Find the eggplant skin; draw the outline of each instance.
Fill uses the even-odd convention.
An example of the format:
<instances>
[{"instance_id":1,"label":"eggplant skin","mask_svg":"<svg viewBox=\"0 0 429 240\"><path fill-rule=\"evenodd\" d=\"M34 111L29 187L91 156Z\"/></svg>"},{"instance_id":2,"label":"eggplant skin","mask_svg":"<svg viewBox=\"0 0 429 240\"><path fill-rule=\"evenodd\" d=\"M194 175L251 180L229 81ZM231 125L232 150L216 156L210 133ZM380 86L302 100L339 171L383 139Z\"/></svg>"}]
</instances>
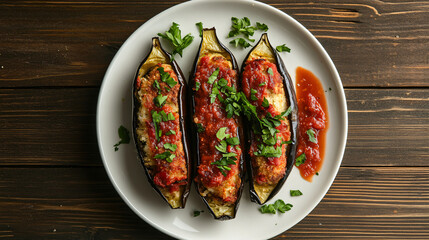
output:
<instances>
[{"instance_id":1,"label":"eggplant skin","mask_svg":"<svg viewBox=\"0 0 429 240\"><path fill-rule=\"evenodd\" d=\"M297 144L298 124L298 110L296 96L292 81L281 58L278 53L269 42L268 35L264 33L256 45L249 52L245 58L242 66L240 79L243 81L244 72L248 60L258 59L262 60L263 59L276 65L278 71L283 80L283 86L287 107L291 107L292 111L290 115L287 118L289 125L290 133L290 139L292 143L287 145L285 153L286 159L285 172L283 177L275 184L260 185L256 183L255 176L255 170L252 165L252 158L250 155L250 149L251 141L254 137L251 129L249 127L246 132L246 159L248 167L250 189L249 187L251 201L255 202L259 204L263 204L271 199L279 192L290 173L295 162L295 157ZM243 119L246 125L251 126L247 119Z\"/></svg>"},{"instance_id":2,"label":"eggplant skin","mask_svg":"<svg viewBox=\"0 0 429 240\"><path fill-rule=\"evenodd\" d=\"M238 168L239 174L235 175L240 179L236 183L238 184L238 188L235 203L224 203L222 199L216 197L200 182L198 174L198 168L201 164L200 137L197 126L195 122L196 104L196 73L201 59L205 56L215 56L223 58L230 62L231 69L236 72L235 86L237 90L241 89L238 79L239 70L235 58L231 52L221 43L217 37L215 28L205 29L203 31L202 38L197 55L195 59L189 80L188 88L190 93L189 96L189 104L192 114L192 120L188 123L192 133L191 143L193 156L194 168L195 183L196 189L203 201L206 205L213 216L216 220L227 220L235 218L238 208L243 189L245 172L243 151L240 155L238 161ZM241 119L240 117L235 117L233 118L237 125L237 130L236 135L240 141L240 148L244 150L244 136Z\"/></svg>"},{"instance_id":3,"label":"eggplant skin","mask_svg":"<svg viewBox=\"0 0 429 240\"><path fill-rule=\"evenodd\" d=\"M175 61L171 61L171 55L164 50L161 45L158 36L152 39L152 46L149 53L139 66L134 80L132 89L133 95L133 135L135 144L139 158L143 166L144 171L152 187L169 205L173 209L177 209L184 208L189 194L192 181L192 165L189 154L189 145L187 129L184 125L188 122L187 105L185 104L187 97L187 87L183 73ZM181 132L181 142L186 168L186 179L182 180L178 189L170 191L168 187L161 187L154 183L154 176L157 168L153 166L154 161L153 154L150 150L148 141L149 141L147 129L138 128L143 124L139 119L139 110L144 108L142 105L142 98L139 97L139 86L143 83L139 82L142 76L146 76L158 66L158 64L162 64L167 67L175 73L179 87L177 94L177 103L179 128Z\"/></svg>"}]
</instances>

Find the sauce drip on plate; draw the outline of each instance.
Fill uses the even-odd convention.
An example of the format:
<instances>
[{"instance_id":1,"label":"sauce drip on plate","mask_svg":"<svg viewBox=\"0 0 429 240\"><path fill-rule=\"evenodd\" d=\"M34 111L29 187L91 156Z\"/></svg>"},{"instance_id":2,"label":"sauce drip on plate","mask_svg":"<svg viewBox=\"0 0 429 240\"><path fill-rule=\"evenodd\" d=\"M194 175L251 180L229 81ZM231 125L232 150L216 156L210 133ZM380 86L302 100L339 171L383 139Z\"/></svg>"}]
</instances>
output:
<instances>
[{"instance_id":1,"label":"sauce drip on plate","mask_svg":"<svg viewBox=\"0 0 429 240\"><path fill-rule=\"evenodd\" d=\"M297 159L299 159L302 154L305 154L305 161L298 166L301 176L306 180L311 182L314 175L320 171L323 161L325 151L326 135L328 124L327 103L323 87L319 79L310 71L299 66L296 70L296 89L298 105L299 125L299 133L297 153Z\"/></svg>"}]
</instances>

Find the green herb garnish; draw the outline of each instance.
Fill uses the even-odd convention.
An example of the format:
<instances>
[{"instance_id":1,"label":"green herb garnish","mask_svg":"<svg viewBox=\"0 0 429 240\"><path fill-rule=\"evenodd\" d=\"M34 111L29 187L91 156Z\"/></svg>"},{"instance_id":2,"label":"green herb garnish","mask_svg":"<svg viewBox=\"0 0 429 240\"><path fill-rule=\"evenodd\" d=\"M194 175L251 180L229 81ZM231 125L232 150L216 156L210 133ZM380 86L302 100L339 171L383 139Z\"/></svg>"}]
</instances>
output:
<instances>
[{"instance_id":1,"label":"green herb garnish","mask_svg":"<svg viewBox=\"0 0 429 240\"><path fill-rule=\"evenodd\" d=\"M171 113L168 113L167 117L167 121L171 121L175 120L175 118L173 114L174 113L169 112Z\"/></svg>"},{"instance_id":2,"label":"green herb garnish","mask_svg":"<svg viewBox=\"0 0 429 240\"><path fill-rule=\"evenodd\" d=\"M290 209L294 206L291 204L286 204L283 200L279 199L273 204L264 205L261 207L259 209L261 213L266 213L275 214L277 209L280 213L284 213L287 211L292 210Z\"/></svg>"},{"instance_id":3,"label":"green herb garnish","mask_svg":"<svg viewBox=\"0 0 429 240\"><path fill-rule=\"evenodd\" d=\"M114 144L114 150L117 151L119 150L118 146L122 144L128 144L130 141L129 130L125 128L125 127L121 125L118 129L118 133L120 140L118 143Z\"/></svg>"},{"instance_id":4,"label":"green herb garnish","mask_svg":"<svg viewBox=\"0 0 429 240\"><path fill-rule=\"evenodd\" d=\"M264 97L264 99L262 103L262 106L266 108L270 107L269 106L269 103L267 99Z\"/></svg>"},{"instance_id":5,"label":"green herb garnish","mask_svg":"<svg viewBox=\"0 0 429 240\"><path fill-rule=\"evenodd\" d=\"M299 196L303 195L301 191L299 190L290 190L290 196Z\"/></svg>"},{"instance_id":6,"label":"green herb garnish","mask_svg":"<svg viewBox=\"0 0 429 240\"><path fill-rule=\"evenodd\" d=\"M215 146L215 147L218 151L223 153L227 153L227 142L224 140L223 140L219 143L220 144Z\"/></svg>"},{"instance_id":7,"label":"green herb garnish","mask_svg":"<svg viewBox=\"0 0 429 240\"><path fill-rule=\"evenodd\" d=\"M314 173L318 176L319 176L319 172Z\"/></svg>"},{"instance_id":8,"label":"green herb garnish","mask_svg":"<svg viewBox=\"0 0 429 240\"><path fill-rule=\"evenodd\" d=\"M177 148L177 145L168 143L166 143L165 142L164 147L166 150L171 150L169 151L175 152Z\"/></svg>"},{"instance_id":9,"label":"green herb garnish","mask_svg":"<svg viewBox=\"0 0 429 240\"><path fill-rule=\"evenodd\" d=\"M155 131L155 136L157 141L158 141L162 134L162 132L159 128L159 124L162 120L162 115L155 111L152 111L152 120L154 125ZM164 113L165 115L165 112Z\"/></svg>"},{"instance_id":10,"label":"green herb garnish","mask_svg":"<svg viewBox=\"0 0 429 240\"><path fill-rule=\"evenodd\" d=\"M201 123L197 123L196 126L197 124L197 131L198 133L206 131L205 130L205 129Z\"/></svg>"},{"instance_id":11,"label":"green herb garnish","mask_svg":"<svg viewBox=\"0 0 429 240\"><path fill-rule=\"evenodd\" d=\"M171 60L172 62L174 59L174 54L178 54L182 57L183 50L192 43L194 37L189 33L182 39L181 35L181 31L178 24L173 22L172 26L170 28L165 34L159 33L157 35L167 40L169 40L174 47Z\"/></svg>"},{"instance_id":12,"label":"green herb garnish","mask_svg":"<svg viewBox=\"0 0 429 240\"><path fill-rule=\"evenodd\" d=\"M235 146L240 144L240 142L238 138L239 137L229 137L231 138L227 138L226 141L228 144L228 145Z\"/></svg>"},{"instance_id":13,"label":"green herb garnish","mask_svg":"<svg viewBox=\"0 0 429 240\"><path fill-rule=\"evenodd\" d=\"M199 23L196 23L197 28L198 27L199 32L199 36L202 37L203 30L203 26L202 22L197 22Z\"/></svg>"},{"instance_id":14,"label":"green herb garnish","mask_svg":"<svg viewBox=\"0 0 429 240\"><path fill-rule=\"evenodd\" d=\"M159 82L156 80L155 79L153 85L157 90L158 88L158 94L162 93L161 92L161 90Z\"/></svg>"},{"instance_id":15,"label":"green herb garnish","mask_svg":"<svg viewBox=\"0 0 429 240\"><path fill-rule=\"evenodd\" d=\"M306 158L306 157L305 153L302 153L301 155L297 157L295 161L295 165L298 167L305 162Z\"/></svg>"},{"instance_id":16,"label":"green herb garnish","mask_svg":"<svg viewBox=\"0 0 429 240\"><path fill-rule=\"evenodd\" d=\"M211 163L212 165L216 165L217 168L221 171L222 175L226 176L228 174L224 171L228 171L232 169L227 165L233 164L231 165L236 165L235 161L233 161L237 159L230 158L228 157L223 157L219 160ZM226 155L225 153L224 155ZM231 155L230 153L229 155Z\"/></svg>"},{"instance_id":17,"label":"green herb garnish","mask_svg":"<svg viewBox=\"0 0 429 240\"><path fill-rule=\"evenodd\" d=\"M193 213L193 217L197 217L198 216L203 212L205 212L203 210L199 211L200 210L194 210Z\"/></svg>"},{"instance_id":18,"label":"green herb garnish","mask_svg":"<svg viewBox=\"0 0 429 240\"><path fill-rule=\"evenodd\" d=\"M157 107L162 107L165 103L166 99L167 101L167 96L163 96L162 94L158 94L157 97L154 98L154 102Z\"/></svg>"},{"instance_id":19,"label":"green herb garnish","mask_svg":"<svg viewBox=\"0 0 429 240\"><path fill-rule=\"evenodd\" d=\"M166 136L170 135L174 135L177 133L173 130L168 130L165 134Z\"/></svg>"},{"instance_id":20,"label":"green herb garnish","mask_svg":"<svg viewBox=\"0 0 429 240\"><path fill-rule=\"evenodd\" d=\"M224 140L222 139L227 138L231 135L225 133L227 129L227 127L224 127L220 128L216 134L216 135L219 140Z\"/></svg>"},{"instance_id":21,"label":"green herb garnish","mask_svg":"<svg viewBox=\"0 0 429 240\"><path fill-rule=\"evenodd\" d=\"M216 69L211 75L208 79L207 83L212 84L213 84L215 80L216 80L220 70L218 69L220 68L216 68Z\"/></svg>"},{"instance_id":22,"label":"green herb garnish","mask_svg":"<svg viewBox=\"0 0 429 240\"><path fill-rule=\"evenodd\" d=\"M166 83L170 88L173 88L177 83L174 79L169 73L165 72L163 67L159 67L157 70L160 72L161 80L161 81ZM169 92L169 89L168 90Z\"/></svg>"},{"instance_id":23,"label":"green herb garnish","mask_svg":"<svg viewBox=\"0 0 429 240\"><path fill-rule=\"evenodd\" d=\"M306 131L307 136L308 135L310 143L311 142L316 143L318 142L316 136L315 138L315 133L313 129L310 129Z\"/></svg>"},{"instance_id":24,"label":"green herb garnish","mask_svg":"<svg viewBox=\"0 0 429 240\"><path fill-rule=\"evenodd\" d=\"M272 68L268 68L267 72L272 76L274 75L273 70Z\"/></svg>"},{"instance_id":25,"label":"green herb garnish","mask_svg":"<svg viewBox=\"0 0 429 240\"><path fill-rule=\"evenodd\" d=\"M243 38L237 38L229 42L229 43L234 45L236 47L240 46L244 48L250 47L251 46L250 43L249 43Z\"/></svg>"},{"instance_id":26,"label":"green herb garnish","mask_svg":"<svg viewBox=\"0 0 429 240\"><path fill-rule=\"evenodd\" d=\"M155 155L154 158L157 159L161 159L165 160L170 163L172 162L172 161L176 156L170 152L169 151L165 151L167 152L164 152L160 154Z\"/></svg>"},{"instance_id":27,"label":"green herb garnish","mask_svg":"<svg viewBox=\"0 0 429 240\"><path fill-rule=\"evenodd\" d=\"M284 44L282 45L280 45L276 47L276 50L279 52L286 52L290 53L291 49Z\"/></svg>"},{"instance_id":28,"label":"green herb garnish","mask_svg":"<svg viewBox=\"0 0 429 240\"><path fill-rule=\"evenodd\" d=\"M259 86L263 86L266 85L266 82L263 82L259 84Z\"/></svg>"},{"instance_id":29,"label":"green herb garnish","mask_svg":"<svg viewBox=\"0 0 429 240\"><path fill-rule=\"evenodd\" d=\"M256 22L256 28L259 30L265 31L265 32L269 29L267 25L263 23Z\"/></svg>"},{"instance_id":30,"label":"green herb garnish","mask_svg":"<svg viewBox=\"0 0 429 240\"><path fill-rule=\"evenodd\" d=\"M201 84L198 82L196 82L195 85L195 91L198 91L200 87Z\"/></svg>"}]
</instances>

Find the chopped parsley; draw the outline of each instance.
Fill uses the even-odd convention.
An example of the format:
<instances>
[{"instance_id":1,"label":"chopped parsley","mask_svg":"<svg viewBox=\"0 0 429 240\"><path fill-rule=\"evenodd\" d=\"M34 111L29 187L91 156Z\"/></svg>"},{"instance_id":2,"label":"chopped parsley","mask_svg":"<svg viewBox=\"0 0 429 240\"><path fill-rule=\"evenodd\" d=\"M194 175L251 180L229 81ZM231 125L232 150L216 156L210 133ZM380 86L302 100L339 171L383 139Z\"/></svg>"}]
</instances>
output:
<instances>
[{"instance_id":1,"label":"chopped parsley","mask_svg":"<svg viewBox=\"0 0 429 240\"><path fill-rule=\"evenodd\" d=\"M228 35L228 38L236 37L240 35L244 36L243 37L239 37L229 42L237 47L240 46L244 48L251 46L249 42L255 42L255 39L250 38L254 35L254 34L256 30L266 31L268 30L268 26L266 24L262 23L256 22L256 26L252 26L250 21L249 18L245 17L240 19L235 17L231 18L232 23L231 30Z\"/></svg>"},{"instance_id":2,"label":"chopped parsley","mask_svg":"<svg viewBox=\"0 0 429 240\"><path fill-rule=\"evenodd\" d=\"M118 129L118 134L120 138L120 141L118 143L114 144L114 150L117 151L119 150L118 146L122 144L128 144L130 141L129 130L125 128L125 127L121 125Z\"/></svg>"},{"instance_id":3,"label":"chopped parsley","mask_svg":"<svg viewBox=\"0 0 429 240\"><path fill-rule=\"evenodd\" d=\"M163 67L160 67L157 69L160 73L162 83L163 82L167 83L167 85L171 88L172 88L178 83L172 78L174 77L171 77L169 73L165 72Z\"/></svg>"},{"instance_id":4,"label":"chopped parsley","mask_svg":"<svg viewBox=\"0 0 429 240\"><path fill-rule=\"evenodd\" d=\"M295 165L298 167L305 162L306 158L306 157L305 153L302 153L301 155L296 158Z\"/></svg>"},{"instance_id":5,"label":"chopped parsley","mask_svg":"<svg viewBox=\"0 0 429 240\"><path fill-rule=\"evenodd\" d=\"M200 210L194 210L193 213L193 217L197 217L203 212L205 212L203 210L199 211Z\"/></svg>"},{"instance_id":6,"label":"chopped parsley","mask_svg":"<svg viewBox=\"0 0 429 240\"><path fill-rule=\"evenodd\" d=\"M236 165L235 160L237 159L231 154L235 154L236 157L236 154L234 153L226 153L228 154L223 154L224 156L220 160L210 163L213 165L217 165L215 166L221 171L222 175L226 176L228 174L224 171L228 171L232 169L227 165L233 164L231 165ZM228 156L225 157L225 156L226 155Z\"/></svg>"},{"instance_id":7,"label":"chopped parsley","mask_svg":"<svg viewBox=\"0 0 429 240\"><path fill-rule=\"evenodd\" d=\"M227 153L227 142L224 140L223 140L219 143L220 144L215 146L215 147L218 151L223 153Z\"/></svg>"},{"instance_id":8,"label":"chopped parsley","mask_svg":"<svg viewBox=\"0 0 429 240\"><path fill-rule=\"evenodd\" d=\"M266 82L263 82L259 84L259 86L263 86L266 85Z\"/></svg>"},{"instance_id":9,"label":"chopped parsley","mask_svg":"<svg viewBox=\"0 0 429 240\"><path fill-rule=\"evenodd\" d=\"M269 73L272 77L274 75L273 70L272 68L268 68L267 73L268 71L268 75Z\"/></svg>"},{"instance_id":10,"label":"chopped parsley","mask_svg":"<svg viewBox=\"0 0 429 240\"><path fill-rule=\"evenodd\" d=\"M299 190L290 190L290 196L299 196L303 195L301 191Z\"/></svg>"},{"instance_id":11,"label":"chopped parsley","mask_svg":"<svg viewBox=\"0 0 429 240\"><path fill-rule=\"evenodd\" d=\"M234 146L239 145L240 143L239 139L237 138L239 137L229 137L231 138L227 138L226 141L229 145Z\"/></svg>"},{"instance_id":12,"label":"chopped parsley","mask_svg":"<svg viewBox=\"0 0 429 240\"><path fill-rule=\"evenodd\" d=\"M253 89L251 89L250 93L251 91L251 100L253 101L257 101L258 99L255 95L257 92L257 90Z\"/></svg>"},{"instance_id":13,"label":"chopped parsley","mask_svg":"<svg viewBox=\"0 0 429 240\"><path fill-rule=\"evenodd\" d=\"M225 133L227 129L227 127L224 127L220 128L216 134L216 135L219 140L224 140L222 139L227 138L231 135Z\"/></svg>"},{"instance_id":14,"label":"chopped parsley","mask_svg":"<svg viewBox=\"0 0 429 240\"><path fill-rule=\"evenodd\" d=\"M162 120L162 115L155 111L152 111L152 120L154 125L155 131L155 137L158 142L162 134L162 132L159 128L159 124Z\"/></svg>"},{"instance_id":15,"label":"chopped parsley","mask_svg":"<svg viewBox=\"0 0 429 240\"><path fill-rule=\"evenodd\" d=\"M306 131L307 136L308 135L310 143L311 142L316 143L318 142L316 136L315 138L315 133L313 129L310 129Z\"/></svg>"},{"instance_id":16,"label":"chopped parsley","mask_svg":"<svg viewBox=\"0 0 429 240\"><path fill-rule=\"evenodd\" d=\"M169 151L175 152L177 148L177 145L168 143L166 143L165 142L164 147L166 150L171 150Z\"/></svg>"},{"instance_id":17,"label":"chopped parsley","mask_svg":"<svg viewBox=\"0 0 429 240\"><path fill-rule=\"evenodd\" d=\"M161 90L159 82L155 79L153 85L157 90L158 88L158 94L162 93L161 92Z\"/></svg>"},{"instance_id":18,"label":"chopped parsley","mask_svg":"<svg viewBox=\"0 0 429 240\"><path fill-rule=\"evenodd\" d=\"M267 25L263 23L256 22L256 28L259 30L265 31L265 32L269 30L267 29L269 29Z\"/></svg>"},{"instance_id":19,"label":"chopped parsley","mask_svg":"<svg viewBox=\"0 0 429 240\"><path fill-rule=\"evenodd\" d=\"M294 206L293 205L288 203L286 204L283 200L279 199L273 204L266 204L259 208L260 212L263 213L276 214L276 211L279 211L280 213L284 213L287 211L292 210L290 209Z\"/></svg>"},{"instance_id":20,"label":"chopped parsley","mask_svg":"<svg viewBox=\"0 0 429 240\"><path fill-rule=\"evenodd\" d=\"M172 162L172 161L176 156L170 152L169 151L165 151L167 152L164 152L160 154L155 155L154 158L157 159L161 159L165 160L170 163Z\"/></svg>"},{"instance_id":21,"label":"chopped parsley","mask_svg":"<svg viewBox=\"0 0 429 240\"><path fill-rule=\"evenodd\" d=\"M165 134L166 136L170 135L174 135L177 133L173 130L168 130Z\"/></svg>"},{"instance_id":22,"label":"chopped parsley","mask_svg":"<svg viewBox=\"0 0 429 240\"><path fill-rule=\"evenodd\" d=\"M167 96L163 96L162 94L158 94L157 97L154 98L154 102L157 107L162 107L165 103L166 99L167 101Z\"/></svg>"},{"instance_id":23,"label":"chopped parsley","mask_svg":"<svg viewBox=\"0 0 429 240\"><path fill-rule=\"evenodd\" d=\"M173 22L171 27L170 28L165 34L159 33L157 35L167 40L169 40L174 47L171 60L172 62L174 59L174 54L178 54L182 57L183 50L187 47L192 43L194 37L189 33L185 37L181 38L181 31L178 24Z\"/></svg>"},{"instance_id":24,"label":"chopped parsley","mask_svg":"<svg viewBox=\"0 0 429 240\"><path fill-rule=\"evenodd\" d=\"M266 108L270 107L269 106L269 103L267 99L264 97L264 99L262 103L262 106Z\"/></svg>"},{"instance_id":25,"label":"chopped parsley","mask_svg":"<svg viewBox=\"0 0 429 240\"><path fill-rule=\"evenodd\" d=\"M276 50L279 52L286 52L290 53L291 49L284 44L282 45L280 45L276 47Z\"/></svg>"},{"instance_id":26,"label":"chopped parsley","mask_svg":"<svg viewBox=\"0 0 429 240\"><path fill-rule=\"evenodd\" d=\"M211 75L208 79L207 83L212 84L213 84L215 80L216 80L220 70L218 69L220 68L216 68L216 69Z\"/></svg>"},{"instance_id":27,"label":"chopped parsley","mask_svg":"<svg viewBox=\"0 0 429 240\"><path fill-rule=\"evenodd\" d=\"M319 172L314 173L318 176L319 176Z\"/></svg>"},{"instance_id":28,"label":"chopped parsley","mask_svg":"<svg viewBox=\"0 0 429 240\"><path fill-rule=\"evenodd\" d=\"M206 131L205 130L205 129L201 123L197 123L196 126L197 124L197 131L198 133Z\"/></svg>"},{"instance_id":29,"label":"chopped parsley","mask_svg":"<svg viewBox=\"0 0 429 240\"><path fill-rule=\"evenodd\" d=\"M198 91L201 85L200 82L196 82L195 85L195 91Z\"/></svg>"},{"instance_id":30,"label":"chopped parsley","mask_svg":"<svg viewBox=\"0 0 429 240\"><path fill-rule=\"evenodd\" d=\"M202 37L203 30L203 26L202 22L197 22L199 23L196 23L197 28L198 27L199 32L199 36Z\"/></svg>"}]
</instances>

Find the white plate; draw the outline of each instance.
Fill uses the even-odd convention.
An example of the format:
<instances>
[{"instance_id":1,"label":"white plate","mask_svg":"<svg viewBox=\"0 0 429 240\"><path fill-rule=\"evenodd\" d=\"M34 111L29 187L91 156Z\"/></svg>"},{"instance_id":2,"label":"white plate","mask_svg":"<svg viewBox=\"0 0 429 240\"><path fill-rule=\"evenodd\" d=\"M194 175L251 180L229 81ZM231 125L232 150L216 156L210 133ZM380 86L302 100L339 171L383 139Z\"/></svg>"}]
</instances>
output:
<instances>
[{"instance_id":1,"label":"white plate","mask_svg":"<svg viewBox=\"0 0 429 240\"><path fill-rule=\"evenodd\" d=\"M190 1L172 7L152 18L135 31L122 46L110 64L103 81L99 95L97 113L97 135L101 156L108 174L114 186L124 200L137 215L156 228L176 238L193 239L266 239L277 235L287 230L304 218L319 203L330 187L338 171L343 155L347 133L347 114L345 98L340 78L333 63L321 45L303 26L280 10L259 2L251 1L234 1ZM268 35L273 46L285 44L292 49L290 53L280 53L292 78L294 80L296 67L301 66L311 71L322 81L324 89L333 89L326 93L330 123L327 138L327 148L323 166L319 176L315 176L311 184L300 177L298 169L294 167L282 190L269 203L281 198L287 203L293 204L292 210L283 214L262 214L258 211L259 205L249 201L248 186L244 190L236 218L228 221L218 221L214 220L197 194L193 185L185 210L172 210L149 185L135 150L134 143L119 146L119 151L115 152L113 146L119 140L117 130L121 124L131 131L132 121L132 83L137 68L150 49L152 37L169 29L173 21L179 24L182 31L182 36L190 32L195 38L192 44L184 50L183 58L177 57L177 61L187 78L201 39L195 23L202 21L205 27L216 27L219 38L234 54L240 65L250 48L244 50L231 46L226 38L231 26L231 20L233 16L241 18L247 16L253 24L263 22L269 26ZM300 189L304 196L290 197L289 189ZM205 210L199 217L192 217L193 210ZM258 40L262 32L256 31L254 38ZM165 48L171 50L166 46L166 42L162 41Z\"/></svg>"}]
</instances>

